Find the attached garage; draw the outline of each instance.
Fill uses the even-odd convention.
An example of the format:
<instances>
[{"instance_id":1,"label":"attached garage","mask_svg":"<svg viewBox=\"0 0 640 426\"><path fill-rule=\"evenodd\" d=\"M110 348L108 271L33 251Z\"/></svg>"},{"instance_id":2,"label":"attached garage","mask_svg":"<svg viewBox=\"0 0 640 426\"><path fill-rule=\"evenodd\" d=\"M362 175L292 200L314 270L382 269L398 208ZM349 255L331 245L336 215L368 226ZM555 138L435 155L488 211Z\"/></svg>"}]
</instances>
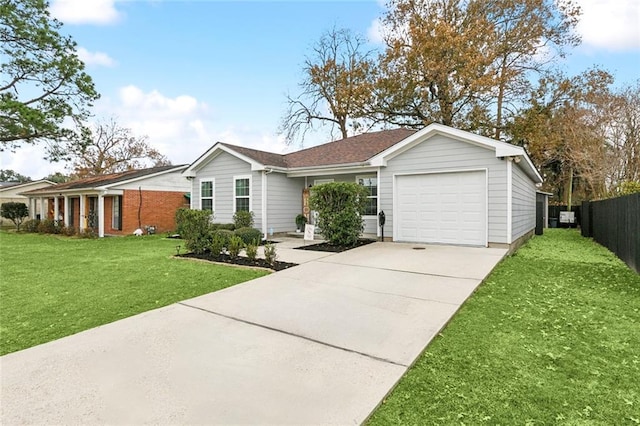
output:
<instances>
[{"instance_id":1,"label":"attached garage","mask_svg":"<svg viewBox=\"0 0 640 426\"><path fill-rule=\"evenodd\" d=\"M541 183L542 179L523 148L438 124L431 124L371 159L371 165L379 166L379 210L385 211L384 237L398 242L427 243L479 246L514 247L533 234L535 223L536 184Z\"/></svg>"},{"instance_id":2,"label":"attached garage","mask_svg":"<svg viewBox=\"0 0 640 426\"><path fill-rule=\"evenodd\" d=\"M487 188L486 169L476 171L446 172L396 176L395 189L396 197L397 236L397 241L486 246L487 242Z\"/></svg>"}]
</instances>

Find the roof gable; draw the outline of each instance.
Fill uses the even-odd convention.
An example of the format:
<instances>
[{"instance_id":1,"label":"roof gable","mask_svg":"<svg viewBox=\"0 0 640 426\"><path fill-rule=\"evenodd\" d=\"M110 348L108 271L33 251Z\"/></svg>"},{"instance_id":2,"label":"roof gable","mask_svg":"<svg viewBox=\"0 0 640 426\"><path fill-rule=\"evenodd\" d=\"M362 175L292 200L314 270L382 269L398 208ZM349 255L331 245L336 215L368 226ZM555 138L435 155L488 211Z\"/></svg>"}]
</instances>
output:
<instances>
[{"instance_id":1,"label":"roof gable","mask_svg":"<svg viewBox=\"0 0 640 426\"><path fill-rule=\"evenodd\" d=\"M144 169L130 170L123 172L90 177L69 182L54 185L50 187L28 191L23 194L36 195L42 193L57 192L75 190L86 190L103 189L116 184L131 182L158 175L175 171L180 171L188 166L180 165L178 166L170 165L168 166L161 166Z\"/></svg>"},{"instance_id":2,"label":"roof gable","mask_svg":"<svg viewBox=\"0 0 640 426\"><path fill-rule=\"evenodd\" d=\"M37 181L21 182L10 182L6 185L0 187L0 192L11 190L13 191L18 190L27 190L31 186L43 184L47 184L52 187L55 183L45 179L42 179Z\"/></svg>"}]
</instances>

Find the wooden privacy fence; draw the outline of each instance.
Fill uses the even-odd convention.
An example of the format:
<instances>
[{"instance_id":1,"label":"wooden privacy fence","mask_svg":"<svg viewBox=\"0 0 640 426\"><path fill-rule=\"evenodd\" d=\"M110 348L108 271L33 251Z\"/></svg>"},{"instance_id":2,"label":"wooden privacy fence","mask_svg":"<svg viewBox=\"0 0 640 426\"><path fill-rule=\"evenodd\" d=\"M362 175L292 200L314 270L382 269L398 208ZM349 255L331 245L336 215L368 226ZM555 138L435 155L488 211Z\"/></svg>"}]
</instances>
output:
<instances>
[{"instance_id":1,"label":"wooden privacy fence","mask_svg":"<svg viewBox=\"0 0 640 426\"><path fill-rule=\"evenodd\" d=\"M613 252L631 268L640 273L640 193L630 195L598 201L586 201L582 203L581 216L581 232L583 236L590 237Z\"/></svg>"}]
</instances>

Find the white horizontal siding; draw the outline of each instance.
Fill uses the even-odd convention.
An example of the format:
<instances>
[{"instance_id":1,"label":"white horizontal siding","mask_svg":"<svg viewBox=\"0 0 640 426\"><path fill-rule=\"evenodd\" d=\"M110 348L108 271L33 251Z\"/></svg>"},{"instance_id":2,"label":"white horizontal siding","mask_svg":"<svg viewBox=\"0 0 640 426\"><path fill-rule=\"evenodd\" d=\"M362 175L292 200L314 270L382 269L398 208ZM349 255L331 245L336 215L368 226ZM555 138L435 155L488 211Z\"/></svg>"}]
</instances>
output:
<instances>
[{"instance_id":1,"label":"white horizontal siding","mask_svg":"<svg viewBox=\"0 0 640 426\"><path fill-rule=\"evenodd\" d=\"M387 162L387 166L381 169L379 188L379 193L381 197L381 207L387 218L384 231L385 236L392 236L393 226L393 176L405 174L444 171L460 171L478 169L487 169L488 175L488 243L507 243L507 237L507 173L505 161L496 158L493 150L481 147L440 135L435 135L429 139L398 155Z\"/></svg>"},{"instance_id":2,"label":"white horizontal siding","mask_svg":"<svg viewBox=\"0 0 640 426\"><path fill-rule=\"evenodd\" d=\"M302 212L302 192L304 188L304 178L287 178L286 175L279 173L271 173L266 176L267 180L267 231L273 230L274 233L283 232L287 232L295 230L295 217Z\"/></svg>"},{"instance_id":3,"label":"white horizontal siding","mask_svg":"<svg viewBox=\"0 0 640 426\"><path fill-rule=\"evenodd\" d=\"M534 182L521 170L517 164L513 164L512 169L512 241L514 241L523 235L535 228L536 216L536 188Z\"/></svg>"}]
</instances>

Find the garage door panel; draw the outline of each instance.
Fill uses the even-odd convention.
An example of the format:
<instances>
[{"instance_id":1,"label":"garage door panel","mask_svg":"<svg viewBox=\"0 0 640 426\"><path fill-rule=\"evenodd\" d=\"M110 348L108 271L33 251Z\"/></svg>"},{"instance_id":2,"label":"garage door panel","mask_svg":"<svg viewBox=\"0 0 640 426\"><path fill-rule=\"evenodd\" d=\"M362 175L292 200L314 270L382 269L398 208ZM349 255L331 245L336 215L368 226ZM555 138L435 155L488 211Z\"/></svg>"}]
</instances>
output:
<instances>
[{"instance_id":1,"label":"garage door panel","mask_svg":"<svg viewBox=\"0 0 640 426\"><path fill-rule=\"evenodd\" d=\"M444 243L449 244L486 245L487 214L486 209L486 175L484 171L444 173L402 176L398 176L396 182L397 222L398 241Z\"/></svg>"}]
</instances>

